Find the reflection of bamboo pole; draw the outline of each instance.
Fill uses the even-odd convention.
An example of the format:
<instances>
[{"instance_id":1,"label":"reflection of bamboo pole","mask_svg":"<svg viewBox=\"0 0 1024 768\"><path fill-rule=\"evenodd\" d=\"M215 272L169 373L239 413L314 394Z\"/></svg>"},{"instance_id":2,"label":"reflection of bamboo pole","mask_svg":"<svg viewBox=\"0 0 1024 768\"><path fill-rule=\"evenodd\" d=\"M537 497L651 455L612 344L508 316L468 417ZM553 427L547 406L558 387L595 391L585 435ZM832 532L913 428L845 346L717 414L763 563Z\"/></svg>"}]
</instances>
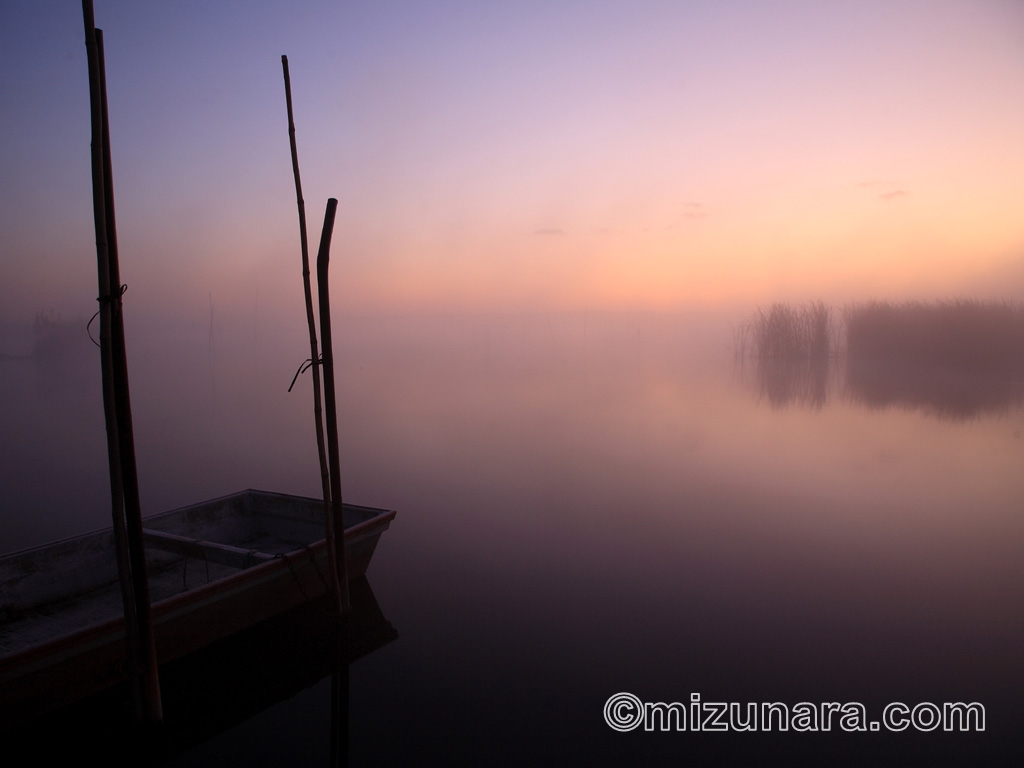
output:
<instances>
[{"instance_id":1,"label":"reflection of bamboo pole","mask_svg":"<svg viewBox=\"0 0 1024 768\"><path fill-rule=\"evenodd\" d=\"M331 323L328 275L329 252L338 200L330 198L327 204L317 260L317 271L320 324L322 340L323 368L327 439L330 462L330 491L332 507L333 536L328 540L329 550L333 549L335 556L334 563L338 589L343 613L348 613L350 605L345 553L340 470L339 441L338 437Z\"/></svg>"},{"instance_id":2,"label":"reflection of bamboo pole","mask_svg":"<svg viewBox=\"0 0 1024 768\"><path fill-rule=\"evenodd\" d=\"M141 687L141 718L149 722L160 722L162 717L158 671L151 618L145 558L142 540L141 509L134 449L119 275L104 67L102 32L94 27L92 0L82 0L88 58L91 96L93 192L101 316L101 340L106 341L108 349L101 352L104 383L104 397L110 465L113 521L125 609L127 656L137 685ZM137 641L137 648L129 647Z\"/></svg>"},{"instance_id":3,"label":"reflection of bamboo pole","mask_svg":"<svg viewBox=\"0 0 1024 768\"><path fill-rule=\"evenodd\" d=\"M321 403L321 392L320 365L311 289L306 220L297 153L293 115L289 70L287 56L282 55L282 60L287 106L289 139L299 218L303 282L309 337L312 374L316 437L321 474L326 536L328 541L332 540L331 503L330 483L325 441Z\"/></svg>"},{"instance_id":4,"label":"reflection of bamboo pole","mask_svg":"<svg viewBox=\"0 0 1024 768\"><path fill-rule=\"evenodd\" d=\"M332 768L343 768L348 765L349 737L349 690L350 686L348 658L350 651L346 646L345 651L346 659L333 672L331 678L331 744L329 764ZM345 631L347 641L347 627Z\"/></svg>"}]
</instances>

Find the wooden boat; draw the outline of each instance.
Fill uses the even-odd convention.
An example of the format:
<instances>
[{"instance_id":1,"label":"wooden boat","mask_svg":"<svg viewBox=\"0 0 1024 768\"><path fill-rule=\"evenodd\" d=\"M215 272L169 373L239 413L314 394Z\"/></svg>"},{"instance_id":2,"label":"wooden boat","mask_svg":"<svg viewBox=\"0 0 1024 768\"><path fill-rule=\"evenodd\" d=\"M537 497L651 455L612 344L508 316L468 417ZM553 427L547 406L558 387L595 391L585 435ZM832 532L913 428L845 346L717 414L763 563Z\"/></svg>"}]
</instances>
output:
<instances>
[{"instance_id":1,"label":"wooden boat","mask_svg":"<svg viewBox=\"0 0 1024 768\"><path fill-rule=\"evenodd\" d=\"M324 529L322 500L254 490L249 490L143 519L157 652L160 664L177 659L230 634L325 594L330 575ZM67 704L125 680L124 628L112 529L108 529L0 557L0 729ZM344 504L345 544L349 578L363 576L380 536L394 517L394 511Z\"/></svg>"}]
</instances>

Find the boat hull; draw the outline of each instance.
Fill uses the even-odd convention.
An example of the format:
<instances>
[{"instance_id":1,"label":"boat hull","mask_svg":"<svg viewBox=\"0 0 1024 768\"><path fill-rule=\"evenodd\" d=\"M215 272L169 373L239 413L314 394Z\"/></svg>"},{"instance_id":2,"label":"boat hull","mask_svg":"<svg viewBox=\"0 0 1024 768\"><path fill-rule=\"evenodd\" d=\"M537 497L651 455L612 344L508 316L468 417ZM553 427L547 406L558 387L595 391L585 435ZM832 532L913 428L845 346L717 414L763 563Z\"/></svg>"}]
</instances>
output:
<instances>
[{"instance_id":1,"label":"boat hull","mask_svg":"<svg viewBox=\"0 0 1024 768\"><path fill-rule=\"evenodd\" d=\"M180 577L184 590L153 601L152 610L157 656L161 665L322 595L328 590L330 568L323 530L323 500L251 490L144 519L144 528L160 541L173 537L174 542L160 550L147 542L147 559L157 594ZM126 679L123 617L114 616L61 632L62 624L54 624L59 635L0 656L0 729L100 691ZM56 566L75 559L70 555L79 547L88 566L94 569L104 540L111 539L109 558L113 558L111 533L99 532L0 558L5 613L21 616L29 637L45 628L33 625L34 613L57 612L62 605L73 611L75 599L53 599L56 587L46 566L48 549ZM396 514L391 511L345 504L345 548L349 578L364 576L379 538ZM17 620L4 625L8 647L16 642ZM188 580L205 577L209 582L189 587ZM111 584L102 589L109 604ZM182 549L191 541L191 554L182 554ZM47 601L34 607L27 604L34 599ZM109 573L100 573L97 580L109 581Z\"/></svg>"}]
</instances>

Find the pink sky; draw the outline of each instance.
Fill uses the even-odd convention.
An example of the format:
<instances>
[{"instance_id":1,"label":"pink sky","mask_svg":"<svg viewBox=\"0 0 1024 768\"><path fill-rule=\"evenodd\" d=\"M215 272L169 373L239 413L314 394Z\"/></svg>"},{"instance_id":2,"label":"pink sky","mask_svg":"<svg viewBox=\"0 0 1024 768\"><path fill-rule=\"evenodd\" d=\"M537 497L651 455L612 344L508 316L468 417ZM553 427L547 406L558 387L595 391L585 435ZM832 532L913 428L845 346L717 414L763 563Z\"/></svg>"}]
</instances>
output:
<instances>
[{"instance_id":1,"label":"pink sky","mask_svg":"<svg viewBox=\"0 0 1024 768\"><path fill-rule=\"evenodd\" d=\"M678 308L714 304L743 306L776 299L946 296L952 293L1024 298L1024 5L1008 0L809 2L374 3L369 5L299 2L144 4L95 0L96 22L105 31L122 273L139 305L184 312L258 302L268 307L301 305L295 203L289 162L280 56L289 55L311 239L315 240L327 196L340 198L334 253L336 293L349 309L440 309ZM41 310L91 313L95 290L89 161L88 85L80 5L76 2L7 2L0 9L6 43L0 51L0 230L0 275L7 295L3 316L18 320Z\"/></svg>"}]
</instances>

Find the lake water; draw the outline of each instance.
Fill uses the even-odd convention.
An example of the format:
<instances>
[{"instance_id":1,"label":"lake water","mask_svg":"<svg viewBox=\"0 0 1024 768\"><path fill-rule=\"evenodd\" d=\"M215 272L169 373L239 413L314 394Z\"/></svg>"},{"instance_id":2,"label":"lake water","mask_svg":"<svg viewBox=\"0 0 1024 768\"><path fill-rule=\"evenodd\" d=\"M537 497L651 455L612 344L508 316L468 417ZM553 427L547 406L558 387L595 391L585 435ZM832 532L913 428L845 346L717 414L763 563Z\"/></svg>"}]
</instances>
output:
<instances>
[{"instance_id":1,"label":"lake water","mask_svg":"<svg viewBox=\"0 0 1024 768\"><path fill-rule=\"evenodd\" d=\"M399 638L350 666L349 756L353 765L537 765L880 763L1016 764L1024 714L1024 416L1018 400L945 401L899 389L888 399L847 387L843 365L781 381L733 358L729 317L712 314L617 314L582 312L560 314L336 317L344 499L399 510L368 571L370 585ZM308 374L289 395L286 386L308 350L302 326L256 316L164 324L129 323L129 360L144 514L252 487L315 496L319 489ZM109 516L98 362L83 332L58 353L33 357L32 330L6 328L3 360L1 550L9 551L106 525ZM648 702L820 702L863 703L868 727L890 702L978 702L985 707L985 732L843 732L839 727L811 733L616 732L604 721L605 702L622 691ZM327 765L330 745L330 678L170 761L175 765L290 764Z\"/></svg>"}]
</instances>

